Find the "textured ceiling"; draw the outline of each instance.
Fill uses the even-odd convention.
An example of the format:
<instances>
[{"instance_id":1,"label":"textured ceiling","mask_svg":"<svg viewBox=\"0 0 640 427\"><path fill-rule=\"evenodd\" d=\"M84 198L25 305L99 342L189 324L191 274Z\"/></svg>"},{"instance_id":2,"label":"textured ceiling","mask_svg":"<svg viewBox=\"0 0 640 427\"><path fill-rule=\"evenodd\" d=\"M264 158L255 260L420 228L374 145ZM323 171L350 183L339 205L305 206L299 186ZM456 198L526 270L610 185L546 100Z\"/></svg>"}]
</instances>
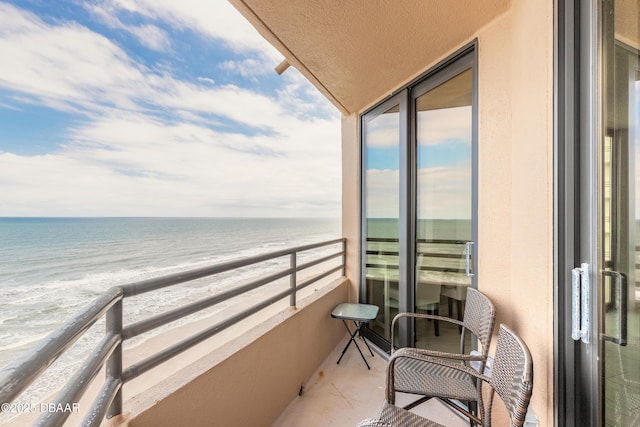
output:
<instances>
[{"instance_id":1,"label":"textured ceiling","mask_svg":"<svg viewBox=\"0 0 640 427\"><path fill-rule=\"evenodd\" d=\"M472 40L477 30L508 9L511 0L311 0L303 1L281 0L229 0L273 45L344 113L358 112L390 93L400 85L421 73L438 60Z\"/></svg>"}]
</instances>

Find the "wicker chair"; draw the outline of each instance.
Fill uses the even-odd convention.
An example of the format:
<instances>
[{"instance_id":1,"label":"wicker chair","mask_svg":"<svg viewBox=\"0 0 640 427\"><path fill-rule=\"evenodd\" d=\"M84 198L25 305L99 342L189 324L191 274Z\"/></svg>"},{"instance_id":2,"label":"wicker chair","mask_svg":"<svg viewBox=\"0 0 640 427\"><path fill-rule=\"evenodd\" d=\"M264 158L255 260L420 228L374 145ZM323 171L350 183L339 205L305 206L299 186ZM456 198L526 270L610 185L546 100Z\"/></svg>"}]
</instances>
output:
<instances>
[{"instance_id":1,"label":"wicker chair","mask_svg":"<svg viewBox=\"0 0 640 427\"><path fill-rule=\"evenodd\" d=\"M435 272L425 271L421 271L425 263L425 257L420 255L417 261L417 265L416 269L418 278L416 288L415 303L416 311L425 313L429 315L438 315L441 296L441 286L439 280L435 281L430 277ZM390 296L387 302L388 307L394 309L398 310L399 306L399 295L397 287L390 292ZM439 323L437 319L434 322L434 334L439 337Z\"/></svg>"},{"instance_id":2,"label":"wicker chair","mask_svg":"<svg viewBox=\"0 0 640 427\"><path fill-rule=\"evenodd\" d=\"M395 378L394 374L397 363L404 361L421 363L425 362L456 372L458 376L472 379L477 382L476 391L477 400L479 404L479 415L467 414L473 422L486 427L491 426L491 416L494 393L498 394L503 401L507 410L511 427L520 427L524 424L533 386L533 365L531 355L527 346L517 335L506 326L501 324L498 339L492 372L490 376L484 375L473 369L446 359L431 357L405 349L397 352L390 358L387 370L386 399L377 419L368 419L359 423L357 427L373 427L392 426L396 427L439 426L439 424L394 405L396 388L394 382ZM482 385L485 381L490 387L489 395L486 403L483 398Z\"/></svg>"},{"instance_id":3,"label":"wicker chair","mask_svg":"<svg viewBox=\"0 0 640 427\"><path fill-rule=\"evenodd\" d=\"M493 303L485 295L470 287L467 291L467 300L463 322L451 318L414 313L400 313L393 319L391 335L392 353L394 348L394 326L396 321L404 317L423 318L429 318L455 324L462 327L459 353L447 353L423 349L405 348L396 351L431 357L445 358L467 366L472 360L480 363L480 373L484 369L495 324L495 309ZM477 402L475 382L466 376L462 378L454 371L442 366L432 364L426 360L410 359L402 359L395 364L394 378L395 378L394 390L406 393L420 395L425 397L407 406L407 410L433 397L439 397L446 403L458 410L459 405L454 404L448 400L453 399L468 402L472 410ZM466 354L465 347L465 340L467 331L476 337L481 345L481 352L477 355Z\"/></svg>"}]
</instances>

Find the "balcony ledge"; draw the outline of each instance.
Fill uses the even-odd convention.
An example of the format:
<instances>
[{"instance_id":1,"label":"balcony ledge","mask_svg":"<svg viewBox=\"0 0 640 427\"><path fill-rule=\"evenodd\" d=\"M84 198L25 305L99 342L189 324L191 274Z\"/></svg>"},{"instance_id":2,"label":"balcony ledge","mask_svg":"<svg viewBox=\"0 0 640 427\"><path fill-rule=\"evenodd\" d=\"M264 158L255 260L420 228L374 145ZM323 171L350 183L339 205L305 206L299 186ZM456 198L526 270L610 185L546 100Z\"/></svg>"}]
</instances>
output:
<instances>
[{"instance_id":1,"label":"balcony ledge","mask_svg":"<svg viewBox=\"0 0 640 427\"><path fill-rule=\"evenodd\" d=\"M342 277L318 289L310 295L300 300L296 308L287 307L264 320L258 319L248 331L230 341L223 346L172 374L147 390L125 401L124 414L105 423L109 426L155 426L170 425L209 426L213 424L229 426L270 426L281 414L329 354L345 336L344 326L329 315L337 303L348 301L349 280Z\"/></svg>"}]
</instances>

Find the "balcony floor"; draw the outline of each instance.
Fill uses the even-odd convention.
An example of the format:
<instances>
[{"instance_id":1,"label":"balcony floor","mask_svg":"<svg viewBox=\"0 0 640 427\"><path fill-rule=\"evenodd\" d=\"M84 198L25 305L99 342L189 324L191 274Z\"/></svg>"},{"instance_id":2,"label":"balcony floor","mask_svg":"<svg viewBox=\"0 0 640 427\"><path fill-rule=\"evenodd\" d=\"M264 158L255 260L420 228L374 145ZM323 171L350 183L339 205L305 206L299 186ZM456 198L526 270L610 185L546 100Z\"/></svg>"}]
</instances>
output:
<instances>
[{"instance_id":1,"label":"balcony floor","mask_svg":"<svg viewBox=\"0 0 640 427\"><path fill-rule=\"evenodd\" d=\"M375 417L384 400L384 388L386 361L374 347L374 358L370 355L362 342L357 340L372 370L367 369L358 352L352 344L338 366L336 362L348 340L348 335L344 340L335 348L304 387L303 395L296 398L273 424L274 427L291 427L303 425L308 427L343 426L354 426L363 419ZM467 421L435 398L413 409L413 411L428 417L444 425L454 427L464 427L469 425ZM411 395L398 396L398 403L402 405L411 402Z\"/></svg>"}]
</instances>

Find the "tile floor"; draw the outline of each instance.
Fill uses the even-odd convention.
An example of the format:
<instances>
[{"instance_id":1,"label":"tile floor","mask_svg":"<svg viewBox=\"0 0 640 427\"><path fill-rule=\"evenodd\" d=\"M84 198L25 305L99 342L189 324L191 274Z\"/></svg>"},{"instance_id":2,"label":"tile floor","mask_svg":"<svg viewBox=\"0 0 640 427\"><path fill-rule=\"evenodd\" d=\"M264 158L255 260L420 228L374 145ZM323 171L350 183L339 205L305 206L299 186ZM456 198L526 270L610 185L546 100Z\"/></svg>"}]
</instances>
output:
<instances>
[{"instance_id":1,"label":"tile floor","mask_svg":"<svg viewBox=\"0 0 640 427\"><path fill-rule=\"evenodd\" d=\"M351 345L338 366L336 363L347 340L347 336L343 341L336 347L314 374L305 386L303 394L292 402L273 425L275 427L299 427L355 426L362 419L375 417L384 400L384 388L386 361L374 348L374 357L370 355L359 339L359 343L372 370L367 369L357 350ZM413 409L413 411L426 416L444 425L454 427L468 426L468 421L460 416L440 402L434 399ZM398 396L398 404L410 403L410 396Z\"/></svg>"}]
</instances>

